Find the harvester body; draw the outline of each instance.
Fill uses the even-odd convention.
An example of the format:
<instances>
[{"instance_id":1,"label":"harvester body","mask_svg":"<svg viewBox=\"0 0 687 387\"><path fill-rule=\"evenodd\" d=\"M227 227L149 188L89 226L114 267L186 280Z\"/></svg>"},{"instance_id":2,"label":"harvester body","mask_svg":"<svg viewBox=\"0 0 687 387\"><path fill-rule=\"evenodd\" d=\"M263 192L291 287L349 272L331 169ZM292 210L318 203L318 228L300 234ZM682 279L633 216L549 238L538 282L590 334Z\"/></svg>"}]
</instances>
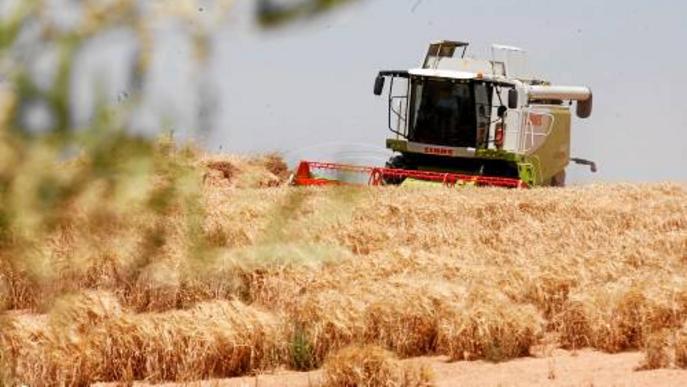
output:
<instances>
[{"instance_id":1,"label":"harvester body","mask_svg":"<svg viewBox=\"0 0 687 387\"><path fill-rule=\"evenodd\" d=\"M514 47L493 45L491 60L466 58L467 42L441 41L431 44L420 68L395 71L381 71L375 81L374 91L377 96L383 93L386 79L390 79L388 90L388 126L394 137L386 140L386 147L396 153L384 168L343 166L337 164L304 162L299 166L294 183L306 185L316 181L323 184L347 181L341 176L317 178L317 170L346 174L350 172L370 175L367 184L402 184L418 180L444 183L450 185L492 185L510 187L563 186L565 181L565 169L572 160L590 165L589 161L570 158L572 107L576 101L576 115L581 118L590 117L592 106L592 94L589 88L577 86L557 86L516 71L516 63L525 56L523 51Z\"/></svg>"}]
</instances>

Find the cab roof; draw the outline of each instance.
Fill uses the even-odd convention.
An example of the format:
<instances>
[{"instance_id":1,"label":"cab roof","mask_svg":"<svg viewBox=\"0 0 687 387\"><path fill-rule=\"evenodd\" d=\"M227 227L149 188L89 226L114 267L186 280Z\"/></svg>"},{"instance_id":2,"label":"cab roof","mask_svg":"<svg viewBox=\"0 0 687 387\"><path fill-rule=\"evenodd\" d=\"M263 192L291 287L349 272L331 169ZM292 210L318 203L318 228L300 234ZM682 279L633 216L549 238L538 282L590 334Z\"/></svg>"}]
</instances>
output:
<instances>
[{"instance_id":1,"label":"cab roof","mask_svg":"<svg viewBox=\"0 0 687 387\"><path fill-rule=\"evenodd\" d=\"M464 71L444 69L418 68L407 71L411 76L430 77L461 80L471 80L475 79L482 80L489 82L497 82L503 84L513 84L501 76L495 76L490 73L477 73L468 71Z\"/></svg>"}]
</instances>

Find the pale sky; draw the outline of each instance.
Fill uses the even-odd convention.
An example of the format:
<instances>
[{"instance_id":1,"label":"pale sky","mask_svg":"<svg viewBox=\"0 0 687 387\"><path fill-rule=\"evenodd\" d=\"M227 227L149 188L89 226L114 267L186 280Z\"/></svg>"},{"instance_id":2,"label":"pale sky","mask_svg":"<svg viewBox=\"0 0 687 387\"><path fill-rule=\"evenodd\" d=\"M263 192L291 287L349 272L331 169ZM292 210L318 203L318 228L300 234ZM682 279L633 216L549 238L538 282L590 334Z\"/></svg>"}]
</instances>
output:
<instances>
[{"instance_id":1,"label":"pale sky","mask_svg":"<svg viewBox=\"0 0 687 387\"><path fill-rule=\"evenodd\" d=\"M191 44L173 23L156 26L157 49L152 59L153 72L147 82L133 123L141 130L156 133L160 127L158 116L165 116L179 134L191 133L210 150L234 153L282 152L292 164L303 158L365 164L382 164L389 154L384 148L387 131L387 98L372 95L374 76L381 69L407 69L419 66L429 42L441 39L471 41L470 56L487 57L491 43L519 46L528 51L531 72L558 85L584 85L594 91L594 112L589 120L573 119L572 156L597 160L600 172L592 175L586 167L570 165L568 182L687 180L687 112L683 96L687 83L687 54L683 48L687 38L687 1L602 1L582 0L566 2L513 0L467 1L441 0L361 0L322 17L270 31L261 30L255 23L252 0L237 0L223 28L216 33L208 68L199 75L193 64ZM97 90L106 90L111 101L118 102L133 80L125 71L136 53L131 30L114 30L88 43L76 59L77 75L73 81L76 126L87 122ZM214 116L206 114L198 90L215 96ZM64 11L57 17L68 21L72 12L61 5L53 8ZM49 50L29 45L40 57L50 57ZM45 58L31 62L38 73ZM197 127L211 128L210 133L197 131ZM60 5L72 0L50 0ZM0 0L5 7L11 0Z\"/></svg>"},{"instance_id":2,"label":"pale sky","mask_svg":"<svg viewBox=\"0 0 687 387\"><path fill-rule=\"evenodd\" d=\"M281 151L290 161L310 157L327 158L349 162L382 162L384 158L384 139L391 135L386 128L386 99L373 96L371 91L375 73L381 69L404 69L418 66L431 40L445 39L470 41L472 56L486 56L491 43L511 44L528 50L531 71L557 84L590 86L594 93L594 114L587 120L573 119L573 155L598 161L600 172L592 176L586 167L571 165L567 173L571 182L687 180L687 111L682 95L687 85L687 53L683 50L687 36L687 3L680 1L600 1L580 0L571 2L494 0L488 1L418 0L365 0L318 19L272 32L259 31L248 19L252 1L237 0L237 8L227 27L216 38L217 50L211 74L220 96L215 132L205 140L211 150L246 152Z\"/></svg>"}]
</instances>

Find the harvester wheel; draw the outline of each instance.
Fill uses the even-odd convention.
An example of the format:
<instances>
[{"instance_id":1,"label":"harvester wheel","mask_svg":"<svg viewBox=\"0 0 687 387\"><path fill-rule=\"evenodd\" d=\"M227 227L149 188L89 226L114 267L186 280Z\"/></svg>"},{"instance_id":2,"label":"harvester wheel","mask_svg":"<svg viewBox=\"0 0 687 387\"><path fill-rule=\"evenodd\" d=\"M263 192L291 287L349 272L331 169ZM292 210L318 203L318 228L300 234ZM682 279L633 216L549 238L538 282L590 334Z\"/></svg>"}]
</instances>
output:
<instances>
[{"instance_id":1,"label":"harvester wheel","mask_svg":"<svg viewBox=\"0 0 687 387\"><path fill-rule=\"evenodd\" d=\"M565 187L566 174L565 169L554 176L551 180L551 186L554 187Z\"/></svg>"},{"instance_id":2,"label":"harvester wheel","mask_svg":"<svg viewBox=\"0 0 687 387\"><path fill-rule=\"evenodd\" d=\"M407 169L408 167L407 163L402 155L398 155L390 158L385 164L386 168L397 169ZM387 176L383 177L384 185L398 185L402 184L406 177L397 177Z\"/></svg>"}]
</instances>

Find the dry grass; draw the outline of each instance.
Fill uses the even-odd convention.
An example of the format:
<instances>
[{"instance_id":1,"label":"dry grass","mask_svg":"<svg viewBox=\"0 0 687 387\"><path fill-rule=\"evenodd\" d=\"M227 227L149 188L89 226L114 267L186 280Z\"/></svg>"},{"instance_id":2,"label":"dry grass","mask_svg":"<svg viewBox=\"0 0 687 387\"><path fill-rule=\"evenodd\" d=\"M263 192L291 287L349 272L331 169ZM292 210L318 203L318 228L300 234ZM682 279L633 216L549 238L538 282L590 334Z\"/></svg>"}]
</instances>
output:
<instances>
[{"instance_id":1,"label":"dry grass","mask_svg":"<svg viewBox=\"0 0 687 387\"><path fill-rule=\"evenodd\" d=\"M102 202L103 188L94 187L71 203L67 216L29 260L18 260L9 249L0 252L0 305L5 308L2 319L2 378L15 382L83 383L101 380L189 380L236 375L284 365L299 369L319 368L331 354L356 342L377 345L403 357L441 353L455 359L487 359L497 361L525 355L544 335L557 337L562 346L573 348L589 346L611 352L645 348L653 366L665 365L661 332L668 331L675 365L687 364L684 326L687 315L687 187L678 184L606 185L521 191L493 189L295 188L283 186L284 168L276 158L200 157L192 165L200 180L176 179L176 190L191 190L195 181L202 189L185 201L165 201L170 181L146 186L132 185L125 197L148 197L156 211L144 210L136 201Z\"/></svg>"},{"instance_id":2,"label":"dry grass","mask_svg":"<svg viewBox=\"0 0 687 387\"><path fill-rule=\"evenodd\" d=\"M571 296L563 312L554 318L562 335L560 340L564 346L570 348L590 346L610 352L617 352L629 349L641 348L647 336L662 330L681 326L687 315L687 279L677 273L670 276L659 276L653 275L648 278L636 276L586 289L579 289Z\"/></svg>"},{"instance_id":3,"label":"dry grass","mask_svg":"<svg viewBox=\"0 0 687 387\"><path fill-rule=\"evenodd\" d=\"M187 381L244 374L275 366L283 356L279 321L272 315L236 301L221 301L197 304L193 309L157 313L133 314L122 311L110 293L90 293L61 299L47 318L23 315L5 317L0 334L2 348L2 373L13 383L26 383L33 385L64 383L71 385L82 385L97 381L126 381L145 380L155 382L168 380Z\"/></svg>"},{"instance_id":4,"label":"dry grass","mask_svg":"<svg viewBox=\"0 0 687 387\"><path fill-rule=\"evenodd\" d=\"M437 339L437 350L441 353L449 355L453 360L464 360L485 359L493 361L499 361L529 355L530 347L536 343L543 331L543 320L534 306L514 303L505 296L490 289L483 289L470 295L464 303L460 303L447 311L448 317L441 321Z\"/></svg>"},{"instance_id":5,"label":"dry grass","mask_svg":"<svg viewBox=\"0 0 687 387\"><path fill-rule=\"evenodd\" d=\"M212 186L226 186L238 188L253 188L276 187L281 185L286 182L290 174L288 167L278 155L274 154L271 154L260 157L255 157L251 158L247 157L227 156L219 157L215 156L211 157L207 156L200 160L200 165L208 169L203 175L204 184Z\"/></svg>"},{"instance_id":6,"label":"dry grass","mask_svg":"<svg viewBox=\"0 0 687 387\"><path fill-rule=\"evenodd\" d=\"M644 348L645 357L639 368L644 369L673 368L680 368L687 369L687 323L680 328L671 330L665 329L651 334L647 339Z\"/></svg>"},{"instance_id":7,"label":"dry grass","mask_svg":"<svg viewBox=\"0 0 687 387\"><path fill-rule=\"evenodd\" d=\"M671 337L668 330L662 330L651 334L646 338L643 349L645 354L645 358L638 368L644 370L656 369L669 367L675 363L674 356L674 351L669 350L673 345L671 342Z\"/></svg>"},{"instance_id":8,"label":"dry grass","mask_svg":"<svg viewBox=\"0 0 687 387\"><path fill-rule=\"evenodd\" d=\"M353 345L342 349L328 357L323 367L325 377L324 385L334 387L349 387L353 386L380 387L416 387L433 385L434 377L432 369L427 365L402 362L392 353L376 346L368 345Z\"/></svg>"},{"instance_id":9,"label":"dry grass","mask_svg":"<svg viewBox=\"0 0 687 387\"><path fill-rule=\"evenodd\" d=\"M687 368L687 323L676 333L675 342L675 363L677 367L683 368Z\"/></svg>"}]
</instances>

